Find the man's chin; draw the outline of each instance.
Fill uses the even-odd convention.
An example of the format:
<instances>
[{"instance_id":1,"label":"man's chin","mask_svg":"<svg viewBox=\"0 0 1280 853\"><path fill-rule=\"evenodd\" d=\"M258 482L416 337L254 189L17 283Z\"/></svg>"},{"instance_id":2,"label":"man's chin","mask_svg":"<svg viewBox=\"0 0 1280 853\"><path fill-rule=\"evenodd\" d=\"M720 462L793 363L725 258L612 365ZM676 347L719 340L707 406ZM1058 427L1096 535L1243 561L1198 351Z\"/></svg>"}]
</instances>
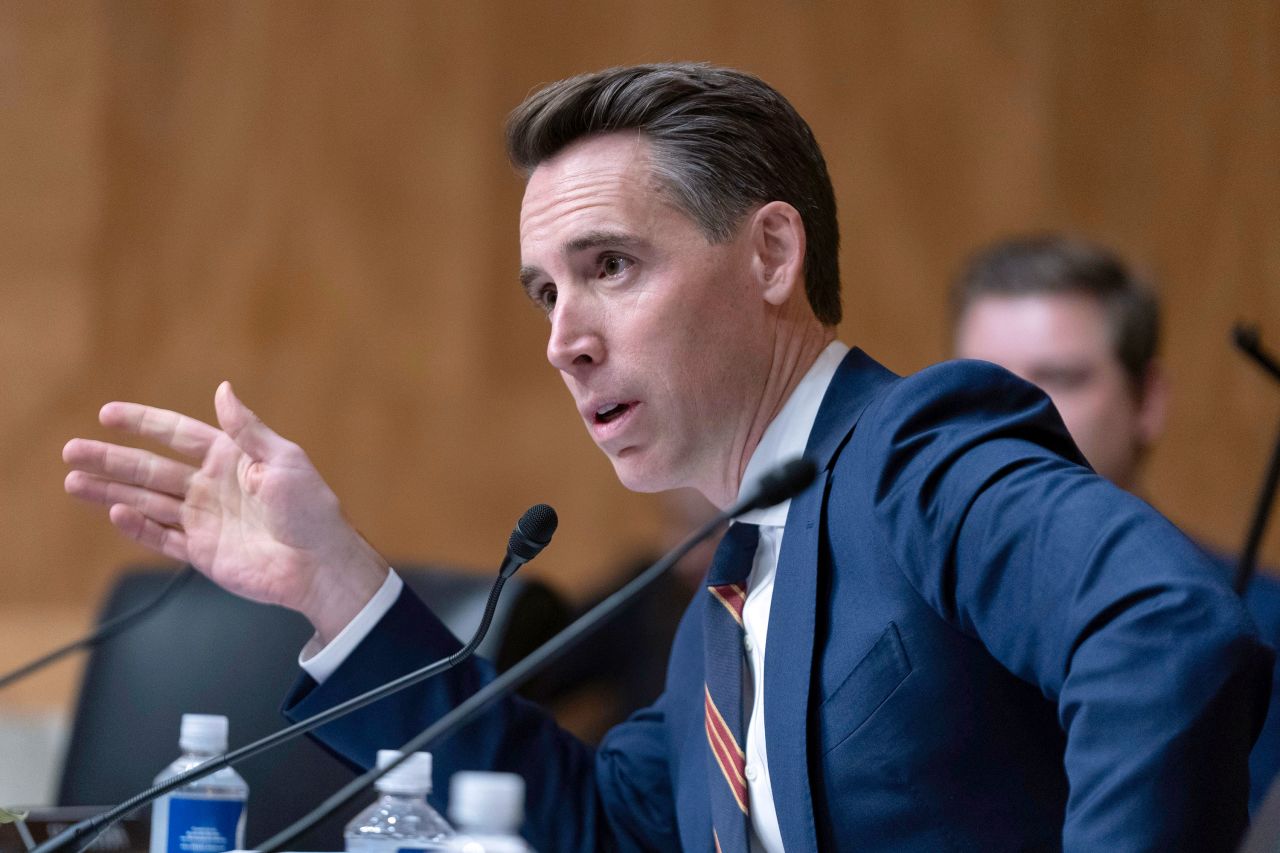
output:
<instances>
[{"instance_id":1,"label":"man's chin","mask_svg":"<svg viewBox=\"0 0 1280 853\"><path fill-rule=\"evenodd\" d=\"M651 460L641 459L638 451L628 450L619 455L610 454L609 458L614 467L615 473L622 485L629 490L640 493L652 493L666 491L685 484L672 481L674 477L660 466L653 465Z\"/></svg>"}]
</instances>

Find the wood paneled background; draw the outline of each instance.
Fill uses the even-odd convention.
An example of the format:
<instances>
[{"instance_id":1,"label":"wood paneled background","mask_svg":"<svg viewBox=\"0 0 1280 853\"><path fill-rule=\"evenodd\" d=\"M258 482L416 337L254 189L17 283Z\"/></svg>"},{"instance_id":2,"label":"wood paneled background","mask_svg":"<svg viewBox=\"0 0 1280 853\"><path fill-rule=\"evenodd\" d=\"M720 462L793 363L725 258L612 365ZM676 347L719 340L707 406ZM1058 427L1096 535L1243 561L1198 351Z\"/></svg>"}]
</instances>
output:
<instances>
[{"instance_id":1,"label":"wood paneled background","mask_svg":"<svg viewBox=\"0 0 1280 853\"><path fill-rule=\"evenodd\" d=\"M1240 542L1280 416L1280 389L1231 350L1227 329L1236 318L1259 322L1269 345L1280 351L1280 6L1273 1L1108 3L1040 0L943 2L679 0L570 2L124 2L8 0L0 4L0 620L0 669L72 632L123 564L150 558L116 536L99 514L63 496L60 446L72 435L100 435L94 413L108 399L141 400L211 418L214 385L226 377L269 424L306 447L364 533L388 555L461 563L490 571L519 512L537 500L555 504L563 521L556 542L531 570L577 600L603 589L624 556L655 540L659 518L653 498L626 494L591 443L542 351L545 323L518 293L516 224L521 185L504 160L499 139L504 116L534 85L579 71L635 61L694 58L743 67L775 83L811 122L829 160L842 214L847 317L841 335L903 372L946 356L945 283L972 247L1015 229L1062 227L1107 241L1157 276L1166 301L1166 359L1175 391L1170 431L1150 463L1148 498L1188 529L1228 548ZM0 695L0 708L64 702L73 671ZM1270 535L1265 557L1280 566L1280 535Z\"/></svg>"}]
</instances>

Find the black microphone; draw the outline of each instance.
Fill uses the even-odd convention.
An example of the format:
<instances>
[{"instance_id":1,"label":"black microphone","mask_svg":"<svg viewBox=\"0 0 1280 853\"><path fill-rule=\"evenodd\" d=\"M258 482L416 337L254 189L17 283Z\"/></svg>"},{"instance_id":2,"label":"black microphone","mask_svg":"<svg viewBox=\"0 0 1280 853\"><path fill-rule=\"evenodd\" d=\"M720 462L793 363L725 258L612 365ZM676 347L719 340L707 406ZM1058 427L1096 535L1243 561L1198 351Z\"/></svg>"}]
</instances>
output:
<instances>
[{"instance_id":1,"label":"black microphone","mask_svg":"<svg viewBox=\"0 0 1280 853\"><path fill-rule=\"evenodd\" d=\"M174 592L194 575L195 570L189 565L185 565L148 601L125 613L103 623L95 630L0 676L0 689L28 676L74 651L84 648L92 648L124 631L157 608Z\"/></svg>"},{"instance_id":2,"label":"black microphone","mask_svg":"<svg viewBox=\"0 0 1280 853\"><path fill-rule=\"evenodd\" d=\"M509 538L507 552L498 573L504 578L508 578L520 567L537 556L550 541L558 525L558 518L553 508L545 504L538 504L526 511L518 521Z\"/></svg>"},{"instance_id":3,"label":"black microphone","mask_svg":"<svg viewBox=\"0 0 1280 853\"><path fill-rule=\"evenodd\" d=\"M1260 332L1256 326L1237 323L1233 328L1233 341L1238 348L1252 359L1276 380L1280 382L1280 362L1262 348Z\"/></svg>"},{"instance_id":4,"label":"black microphone","mask_svg":"<svg viewBox=\"0 0 1280 853\"><path fill-rule=\"evenodd\" d=\"M800 493L812 482L818 470L813 462L798 457L767 472L752 492L702 525L674 549L509 669L496 677L399 749L402 756L383 768L374 768L350 782L310 813L253 849L258 853L273 853L294 841L418 751L469 723L494 701L507 696L583 640L606 620L629 603L701 542L715 532L722 523L746 512L775 505Z\"/></svg>"},{"instance_id":5,"label":"black microphone","mask_svg":"<svg viewBox=\"0 0 1280 853\"><path fill-rule=\"evenodd\" d=\"M147 789L103 813L75 824L37 847L31 853L48 853L93 834L94 838L131 812L176 789L240 761L292 740L316 728L454 667L471 656L487 634L502 587L517 568L535 557L549 543L558 523L555 511L549 505L537 504L523 514L511 536L501 569L491 590L479 624L470 641L454 654L364 693L247 745L223 754Z\"/></svg>"}]
</instances>

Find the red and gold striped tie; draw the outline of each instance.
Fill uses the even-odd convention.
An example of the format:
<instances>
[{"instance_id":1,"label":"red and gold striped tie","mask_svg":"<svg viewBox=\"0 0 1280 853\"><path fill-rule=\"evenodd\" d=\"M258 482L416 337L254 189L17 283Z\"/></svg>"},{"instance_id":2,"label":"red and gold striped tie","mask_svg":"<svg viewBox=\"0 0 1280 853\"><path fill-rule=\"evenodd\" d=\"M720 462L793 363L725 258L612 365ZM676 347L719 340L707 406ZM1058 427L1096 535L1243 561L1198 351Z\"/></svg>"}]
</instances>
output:
<instances>
[{"instance_id":1,"label":"red and gold striped tie","mask_svg":"<svg viewBox=\"0 0 1280 853\"><path fill-rule=\"evenodd\" d=\"M758 526L739 522L731 526L720 543L707 578L709 597L704 606L705 697L705 726L708 744L710 792L715 848L724 853L747 853L749 800L745 771L745 725L743 707L743 609L746 598L746 580L752 568L758 540Z\"/></svg>"}]
</instances>

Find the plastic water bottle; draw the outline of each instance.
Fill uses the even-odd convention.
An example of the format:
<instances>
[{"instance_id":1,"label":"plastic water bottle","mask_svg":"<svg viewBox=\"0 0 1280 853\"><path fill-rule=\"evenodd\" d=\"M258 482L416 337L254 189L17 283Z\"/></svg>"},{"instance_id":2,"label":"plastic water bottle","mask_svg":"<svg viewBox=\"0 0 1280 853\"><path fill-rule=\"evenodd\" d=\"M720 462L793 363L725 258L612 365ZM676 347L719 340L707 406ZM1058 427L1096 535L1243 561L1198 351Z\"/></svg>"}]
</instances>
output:
<instances>
[{"instance_id":1,"label":"plastic water bottle","mask_svg":"<svg viewBox=\"0 0 1280 853\"><path fill-rule=\"evenodd\" d=\"M150 853L220 853L243 848L248 785L233 768L224 768L206 777L196 780L160 798L153 804ZM156 777L156 784L197 766L226 751L228 740L228 717L218 715L184 714L181 723L179 746L183 754Z\"/></svg>"},{"instance_id":2,"label":"plastic water bottle","mask_svg":"<svg viewBox=\"0 0 1280 853\"><path fill-rule=\"evenodd\" d=\"M426 798L432 789L432 760L429 752L418 752L376 782L376 788L381 796L374 804L351 821L345 828L345 848L348 853L396 853L401 850L449 850L448 841L454 834L452 827L428 803ZM394 750L379 750L376 764L383 769L402 754Z\"/></svg>"},{"instance_id":3,"label":"plastic water bottle","mask_svg":"<svg viewBox=\"0 0 1280 853\"><path fill-rule=\"evenodd\" d=\"M518 833L524 819L525 784L520 776L509 773L462 771L453 775L450 786L449 815L459 831L450 849L456 853L532 853L532 849Z\"/></svg>"}]
</instances>

